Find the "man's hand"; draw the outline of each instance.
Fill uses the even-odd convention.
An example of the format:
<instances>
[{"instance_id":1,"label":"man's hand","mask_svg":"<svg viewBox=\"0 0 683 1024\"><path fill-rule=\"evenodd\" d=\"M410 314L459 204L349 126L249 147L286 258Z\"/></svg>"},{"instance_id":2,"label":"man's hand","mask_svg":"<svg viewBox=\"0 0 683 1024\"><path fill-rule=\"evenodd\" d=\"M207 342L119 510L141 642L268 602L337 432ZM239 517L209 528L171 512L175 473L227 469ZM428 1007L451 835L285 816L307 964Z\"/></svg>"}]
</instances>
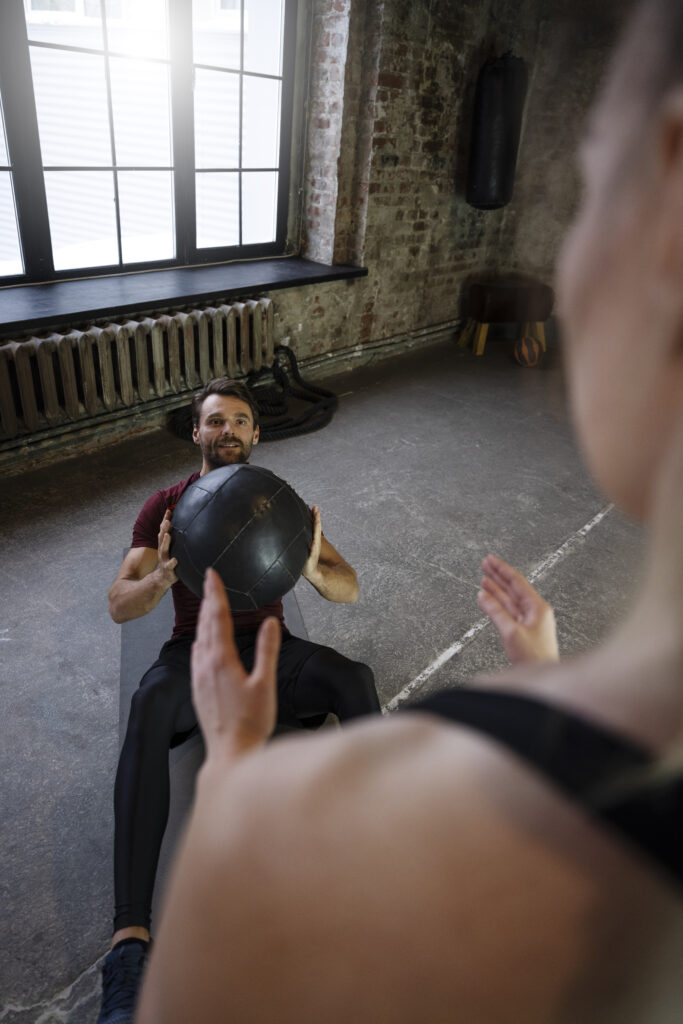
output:
<instances>
[{"instance_id":1,"label":"man's hand","mask_svg":"<svg viewBox=\"0 0 683 1024\"><path fill-rule=\"evenodd\" d=\"M272 734L276 721L276 674L280 640L280 628L277 619L269 618L262 623L257 637L254 667L249 676L244 669L235 644L232 618L224 586L217 573L210 568L206 574L196 636L192 649L191 668L193 701L207 748L207 763L224 763L261 744Z\"/></svg>"},{"instance_id":2,"label":"man's hand","mask_svg":"<svg viewBox=\"0 0 683 1024\"><path fill-rule=\"evenodd\" d=\"M167 509L161 524L158 536L158 571L162 578L170 585L174 584L178 579L174 570L177 565L177 558L170 556L170 549L171 537L170 533L171 523L171 510Z\"/></svg>"},{"instance_id":3,"label":"man's hand","mask_svg":"<svg viewBox=\"0 0 683 1024\"><path fill-rule=\"evenodd\" d=\"M538 593L525 577L501 559L489 554L482 562L483 572L482 587L478 595L478 605L496 627L501 637L506 654L512 664L551 661L559 661L559 654L554 613L552 608Z\"/></svg>"},{"instance_id":4,"label":"man's hand","mask_svg":"<svg viewBox=\"0 0 683 1024\"><path fill-rule=\"evenodd\" d=\"M318 505L314 505L312 509L313 529L313 537L308 557L302 569L302 574L324 598L330 601L342 603L353 603L357 600L359 591L356 573L322 534L321 517Z\"/></svg>"},{"instance_id":5,"label":"man's hand","mask_svg":"<svg viewBox=\"0 0 683 1024\"><path fill-rule=\"evenodd\" d=\"M156 550L152 547L132 547L124 559L116 578L109 591L109 608L112 619L119 624L145 615L157 606L162 597L179 578L176 574L177 558L170 556L171 530L171 510L167 508L159 529Z\"/></svg>"},{"instance_id":6,"label":"man's hand","mask_svg":"<svg viewBox=\"0 0 683 1024\"><path fill-rule=\"evenodd\" d=\"M308 558L302 570L302 575L312 583L319 574L318 571L321 549L322 539L321 517L318 505L314 505L312 509L313 525L313 537Z\"/></svg>"}]
</instances>

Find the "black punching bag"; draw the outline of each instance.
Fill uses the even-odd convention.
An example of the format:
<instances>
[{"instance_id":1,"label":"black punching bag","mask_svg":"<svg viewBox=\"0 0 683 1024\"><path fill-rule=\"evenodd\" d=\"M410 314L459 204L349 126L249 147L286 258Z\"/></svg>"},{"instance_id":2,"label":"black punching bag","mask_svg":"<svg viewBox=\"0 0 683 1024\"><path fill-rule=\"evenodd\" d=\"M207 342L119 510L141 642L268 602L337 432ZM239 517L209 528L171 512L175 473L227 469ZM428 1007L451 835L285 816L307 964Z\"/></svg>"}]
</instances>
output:
<instances>
[{"instance_id":1,"label":"black punching bag","mask_svg":"<svg viewBox=\"0 0 683 1024\"><path fill-rule=\"evenodd\" d=\"M476 87L466 197L467 203L479 209L496 209L507 204L512 196L523 109L527 86L527 73L524 61L508 52L501 57L487 61L480 72Z\"/></svg>"}]
</instances>

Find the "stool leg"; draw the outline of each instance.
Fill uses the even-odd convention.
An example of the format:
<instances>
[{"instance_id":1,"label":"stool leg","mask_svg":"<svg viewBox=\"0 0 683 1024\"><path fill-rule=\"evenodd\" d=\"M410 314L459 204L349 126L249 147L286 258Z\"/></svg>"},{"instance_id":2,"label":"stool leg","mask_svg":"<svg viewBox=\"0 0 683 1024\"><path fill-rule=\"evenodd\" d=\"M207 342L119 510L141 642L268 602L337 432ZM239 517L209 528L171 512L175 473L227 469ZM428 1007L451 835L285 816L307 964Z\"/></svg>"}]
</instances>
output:
<instances>
[{"instance_id":1,"label":"stool leg","mask_svg":"<svg viewBox=\"0 0 683 1024\"><path fill-rule=\"evenodd\" d=\"M544 322L535 322L533 326L535 335L539 341L543 352L546 352L546 344L544 326Z\"/></svg>"},{"instance_id":2,"label":"stool leg","mask_svg":"<svg viewBox=\"0 0 683 1024\"><path fill-rule=\"evenodd\" d=\"M469 317L463 329L460 334L458 341L458 347L468 347L472 339L476 326L476 322Z\"/></svg>"},{"instance_id":3,"label":"stool leg","mask_svg":"<svg viewBox=\"0 0 683 1024\"><path fill-rule=\"evenodd\" d=\"M479 356L483 355L488 331L488 323L477 323L476 328L476 332L473 344L473 351L475 355Z\"/></svg>"}]
</instances>

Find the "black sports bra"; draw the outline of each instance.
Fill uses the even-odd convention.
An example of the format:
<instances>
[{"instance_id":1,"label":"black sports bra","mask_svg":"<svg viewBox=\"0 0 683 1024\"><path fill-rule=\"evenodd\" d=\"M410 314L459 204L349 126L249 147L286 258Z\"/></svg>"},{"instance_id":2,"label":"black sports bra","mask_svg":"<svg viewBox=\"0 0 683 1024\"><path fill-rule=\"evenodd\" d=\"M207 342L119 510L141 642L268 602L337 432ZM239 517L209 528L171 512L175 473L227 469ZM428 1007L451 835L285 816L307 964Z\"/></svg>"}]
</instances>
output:
<instances>
[{"instance_id":1,"label":"black sports bra","mask_svg":"<svg viewBox=\"0 0 683 1024\"><path fill-rule=\"evenodd\" d=\"M505 691L459 688L442 691L404 709L412 711L425 711L478 730L500 742L533 766L551 782L576 800L592 815L643 851L682 886L683 882L683 771L661 777L651 772L658 759L647 749L581 717L535 698Z\"/></svg>"}]
</instances>

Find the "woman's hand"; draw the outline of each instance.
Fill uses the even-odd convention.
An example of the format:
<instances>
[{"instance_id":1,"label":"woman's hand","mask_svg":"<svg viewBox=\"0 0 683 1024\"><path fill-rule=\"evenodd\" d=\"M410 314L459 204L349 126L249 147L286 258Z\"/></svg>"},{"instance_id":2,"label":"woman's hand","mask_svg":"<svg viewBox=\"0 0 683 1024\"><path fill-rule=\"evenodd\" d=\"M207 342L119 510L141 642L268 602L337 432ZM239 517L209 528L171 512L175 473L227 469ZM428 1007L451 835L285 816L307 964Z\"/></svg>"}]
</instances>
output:
<instances>
[{"instance_id":1,"label":"woman's hand","mask_svg":"<svg viewBox=\"0 0 683 1024\"><path fill-rule=\"evenodd\" d=\"M191 658L192 690L194 704L207 749L207 763L230 760L265 742L275 728L277 702L276 677L280 640L280 626L276 618L267 618L259 628L253 671L248 675L243 666L234 639L233 622L225 589L219 575L210 568L205 575L204 591Z\"/></svg>"},{"instance_id":2,"label":"woman's hand","mask_svg":"<svg viewBox=\"0 0 683 1024\"><path fill-rule=\"evenodd\" d=\"M489 555L481 562L484 574L478 597L478 605L496 627L501 637L506 654L512 664L551 661L559 661L559 653L554 612L550 604L545 601L523 575L495 555Z\"/></svg>"}]
</instances>

